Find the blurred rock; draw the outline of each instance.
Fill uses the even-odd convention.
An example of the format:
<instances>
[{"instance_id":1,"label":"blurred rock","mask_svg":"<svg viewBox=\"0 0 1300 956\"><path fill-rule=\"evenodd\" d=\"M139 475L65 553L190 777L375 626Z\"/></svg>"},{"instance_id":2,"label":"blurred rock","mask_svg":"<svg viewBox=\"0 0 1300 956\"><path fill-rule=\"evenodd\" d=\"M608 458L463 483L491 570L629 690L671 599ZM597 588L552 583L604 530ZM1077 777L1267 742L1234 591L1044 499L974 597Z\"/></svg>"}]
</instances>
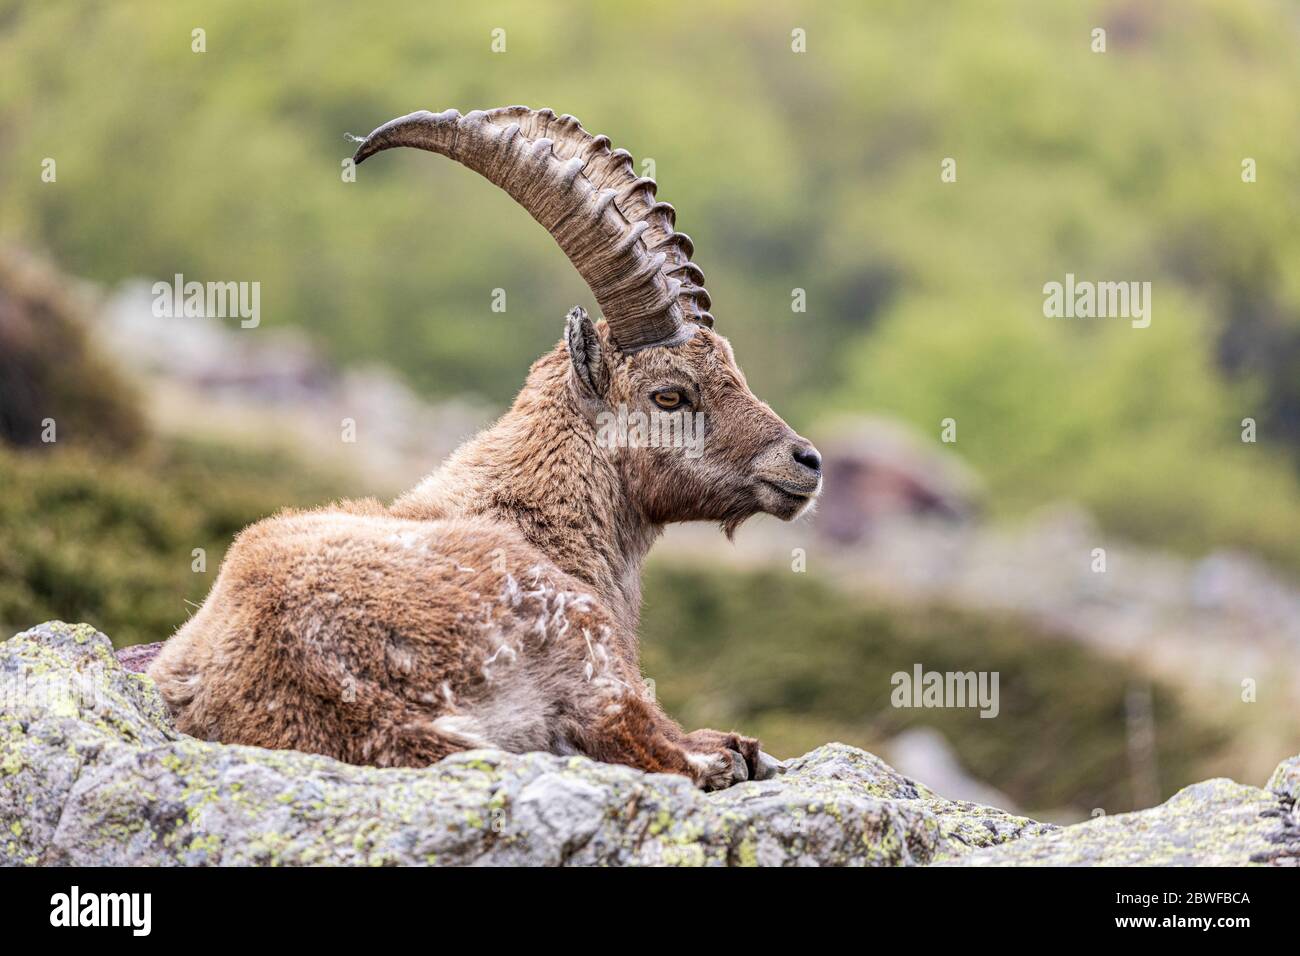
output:
<instances>
[{"instance_id":1,"label":"blurred rock","mask_svg":"<svg viewBox=\"0 0 1300 956\"><path fill-rule=\"evenodd\" d=\"M881 522L872 538L839 557L844 577L896 601L922 601L1025 615L1046 628L1107 652L1146 662L1157 672L1193 686L1211 686L1239 694L1245 677L1270 688L1274 701L1300 703L1300 592L1259 562L1234 553L1220 551L1198 561L1130 545L1098 530L1087 511L1072 505L1059 505L1039 510L1017 525L948 529L901 520ZM1106 572L1094 571L1094 548L1105 548Z\"/></svg>"},{"instance_id":2,"label":"blurred rock","mask_svg":"<svg viewBox=\"0 0 1300 956\"><path fill-rule=\"evenodd\" d=\"M961 765L955 753L942 733L931 727L916 727L899 734L888 743L888 755L893 766L906 775L915 779L923 779L933 791L950 799L1001 807L1011 812L1015 811L1014 801L1007 795L970 775Z\"/></svg>"},{"instance_id":3,"label":"blurred rock","mask_svg":"<svg viewBox=\"0 0 1300 956\"><path fill-rule=\"evenodd\" d=\"M259 327L244 329L231 320L154 316L150 283L134 282L119 286L101 313L96 328L102 346L125 368L132 369L148 395L153 424L162 431L190 435L200 432L217 439L290 448L309 459L357 474L371 492L386 494L407 488L440 463L458 444L492 420L490 409L472 400L425 403L390 370L378 365L341 370L298 330ZM342 441L342 422L352 421L355 441Z\"/></svg>"},{"instance_id":4,"label":"blurred rock","mask_svg":"<svg viewBox=\"0 0 1300 956\"><path fill-rule=\"evenodd\" d=\"M867 537L884 518L901 514L957 522L967 520L977 512L978 480L958 458L925 439L900 421L879 417L862 417L836 423L818 443L823 458L824 490L819 503L818 532L839 543L852 543Z\"/></svg>"}]
</instances>

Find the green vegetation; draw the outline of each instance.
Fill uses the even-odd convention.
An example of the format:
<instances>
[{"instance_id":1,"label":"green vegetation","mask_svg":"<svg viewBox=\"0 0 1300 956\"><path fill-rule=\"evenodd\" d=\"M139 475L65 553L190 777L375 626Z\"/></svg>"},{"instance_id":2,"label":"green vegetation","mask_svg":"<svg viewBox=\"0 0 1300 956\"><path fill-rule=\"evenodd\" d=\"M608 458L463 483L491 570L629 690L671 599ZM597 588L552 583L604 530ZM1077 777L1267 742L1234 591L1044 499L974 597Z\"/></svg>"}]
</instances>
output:
<instances>
[{"instance_id":1,"label":"green vegetation","mask_svg":"<svg viewBox=\"0 0 1300 956\"><path fill-rule=\"evenodd\" d=\"M875 750L909 726L931 726L943 733L964 763L1026 807L1038 812L1070 806L1084 815L1097 806L1113 812L1134 807L1128 776L1125 693L1137 676L1122 663L1093 654L1075 642L1039 632L1013 617L990 617L941 608L891 608L852 597L803 575L775 572L745 574L655 565L648 576L642 647L645 669L668 710L688 726L733 727L758 736L778 757L801 753L831 739ZM1229 735L1191 713L1171 687L1153 686L1159 776L1166 795L1200 776ZM995 719L980 718L978 708L893 708L891 675L920 663L926 671L999 671L1000 712Z\"/></svg>"},{"instance_id":2,"label":"green vegetation","mask_svg":"<svg viewBox=\"0 0 1300 956\"><path fill-rule=\"evenodd\" d=\"M205 597L233 536L246 525L285 506L321 504L337 492L328 480L281 456L189 443L157 446L128 461L110 462L75 451L21 454L0 449L0 630L5 635L48 619L91 622L121 645L160 640L168 636ZM195 548L205 549L205 571L193 570Z\"/></svg>"},{"instance_id":3,"label":"green vegetation","mask_svg":"<svg viewBox=\"0 0 1300 956\"><path fill-rule=\"evenodd\" d=\"M68 279L47 266L11 250L0 250L0 444L40 448L59 443L113 454L131 450L144 440L145 426L135 393L89 342L84 322L92 307L69 286Z\"/></svg>"},{"instance_id":4,"label":"green vegetation","mask_svg":"<svg viewBox=\"0 0 1300 956\"><path fill-rule=\"evenodd\" d=\"M1146 541L1194 550L1230 543L1300 568L1300 501L1293 466L1300 453L1300 182L1299 44L1294 6L1282 1L948 3L940 13L918 3L659 4L652 19L633 6L520 0L471 8L391 2L29 3L0 2L0 117L0 236L46 247L71 272L110 282L133 276L260 280L265 326L304 325L341 361L387 360L429 395L474 391L505 401L530 360L557 339L563 312L587 293L548 237L502 194L453 164L421 155L387 155L343 184L344 137L411 109L530 103L571 111L654 165L662 195L681 209L680 226L694 236L720 318L757 388L806 428L835 410L892 411L936 435L942 418L958 419L960 451L990 478L991 501L1002 515L1054 498L1083 500L1109 526ZM1070 271L1082 278L1153 282L1153 326L1132 330L1121 320L1044 319L1041 287ZM1243 417L1259 420L1259 444L1238 440ZM1107 52L1091 52L1093 26L1108 28ZM940 183L942 158L957 159L957 182ZM507 313L489 311L492 289L507 289ZM790 52L792 28L807 30L807 53ZM44 157L58 161L56 184L39 179ZM793 288L807 290L808 312L791 312ZM193 28L206 30L206 53L190 52ZM1255 159L1259 181L1242 183L1243 158ZM492 53L490 32L505 29L507 52Z\"/></svg>"}]
</instances>

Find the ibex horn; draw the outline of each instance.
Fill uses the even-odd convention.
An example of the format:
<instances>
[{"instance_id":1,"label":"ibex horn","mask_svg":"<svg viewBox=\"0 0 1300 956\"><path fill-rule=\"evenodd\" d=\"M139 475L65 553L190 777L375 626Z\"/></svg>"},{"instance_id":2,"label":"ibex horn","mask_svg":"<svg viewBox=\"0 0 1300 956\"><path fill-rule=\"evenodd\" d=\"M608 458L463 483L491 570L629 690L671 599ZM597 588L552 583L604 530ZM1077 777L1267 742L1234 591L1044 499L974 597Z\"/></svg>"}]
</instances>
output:
<instances>
[{"instance_id":1,"label":"ibex horn","mask_svg":"<svg viewBox=\"0 0 1300 956\"><path fill-rule=\"evenodd\" d=\"M457 111L411 113L380 126L362 141L353 158L358 164L377 152L402 145L443 154L477 172L507 192L550 232L589 286L620 349L631 351L655 345L679 343L690 336L690 322L713 326L703 274L690 260L693 250L689 236L674 231L674 207L654 200L656 185L653 179L635 176L631 154L621 149L611 151L608 137L588 134L573 116L514 106L462 114Z\"/></svg>"}]
</instances>

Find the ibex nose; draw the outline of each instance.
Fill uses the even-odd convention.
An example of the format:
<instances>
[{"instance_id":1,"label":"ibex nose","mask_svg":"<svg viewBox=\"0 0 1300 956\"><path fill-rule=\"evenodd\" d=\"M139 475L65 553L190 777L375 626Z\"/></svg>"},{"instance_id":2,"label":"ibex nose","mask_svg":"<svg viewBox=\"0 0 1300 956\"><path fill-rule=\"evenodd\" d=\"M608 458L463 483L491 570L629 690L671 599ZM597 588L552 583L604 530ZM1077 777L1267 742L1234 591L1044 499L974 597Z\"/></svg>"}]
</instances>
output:
<instances>
[{"instance_id":1,"label":"ibex nose","mask_svg":"<svg viewBox=\"0 0 1300 956\"><path fill-rule=\"evenodd\" d=\"M796 444L792 451L792 456L797 463L817 474L821 472L821 457L815 447L806 442L802 444Z\"/></svg>"}]
</instances>

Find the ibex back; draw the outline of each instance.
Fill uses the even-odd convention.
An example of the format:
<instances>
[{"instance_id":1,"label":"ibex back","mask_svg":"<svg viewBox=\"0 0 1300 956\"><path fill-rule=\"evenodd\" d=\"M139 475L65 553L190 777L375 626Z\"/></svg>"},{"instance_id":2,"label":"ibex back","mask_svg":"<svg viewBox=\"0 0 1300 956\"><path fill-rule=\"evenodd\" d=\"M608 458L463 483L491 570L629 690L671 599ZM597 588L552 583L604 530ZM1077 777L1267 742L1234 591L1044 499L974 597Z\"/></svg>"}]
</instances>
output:
<instances>
[{"instance_id":1,"label":"ibex back","mask_svg":"<svg viewBox=\"0 0 1300 956\"><path fill-rule=\"evenodd\" d=\"M396 146L415 146L456 159L506 190L553 235L590 287L605 319L594 324L581 307L568 313L564 341L535 363L511 410L395 503L346 502L313 511L280 513L239 534L203 607L168 642L150 670L185 733L217 741L302 750L380 766L421 766L463 749L482 747L578 754L653 771L681 773L708 790L772 773L775 765L752 738L707 729L686 733L662 711L641 681L638 639L641 562L666 523L698 520L719 522L727 533L758 512L789 520L808 508L822 485L817 451L750 391L726 340L714 332L709 300L687 236L674 231L674 209L654 200L655 182L635 176L630 155L552 111L510 107L486 112L415 113L383 125L361 143L355 161ZM703 439L690 455L669 443L605 440L601 424L619 409L670 424L684 414L703 424Z\"/></svg>"}]
</instances>

